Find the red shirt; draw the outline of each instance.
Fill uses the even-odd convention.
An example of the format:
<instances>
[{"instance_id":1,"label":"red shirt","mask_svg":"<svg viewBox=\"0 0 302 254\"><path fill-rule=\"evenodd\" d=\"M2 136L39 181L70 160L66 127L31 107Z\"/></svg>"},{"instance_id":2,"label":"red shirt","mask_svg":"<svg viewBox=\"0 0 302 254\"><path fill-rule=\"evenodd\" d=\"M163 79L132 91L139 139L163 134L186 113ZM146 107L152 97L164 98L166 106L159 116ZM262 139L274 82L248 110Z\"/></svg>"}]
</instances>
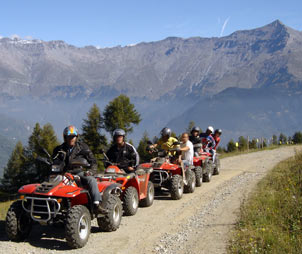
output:
<instances>
[{"instance_id":1,"label":"red shirt","mask_svg":"<svg viewBox=\"0 0 302 254\"><path fill-rule=\"evenodd\" d=\"M213 136L214 139L216 144L215 145L214 149L215 151L218 146L220 142L220 140L221 140L219 136Z\"/></svg>"}]
</instances>

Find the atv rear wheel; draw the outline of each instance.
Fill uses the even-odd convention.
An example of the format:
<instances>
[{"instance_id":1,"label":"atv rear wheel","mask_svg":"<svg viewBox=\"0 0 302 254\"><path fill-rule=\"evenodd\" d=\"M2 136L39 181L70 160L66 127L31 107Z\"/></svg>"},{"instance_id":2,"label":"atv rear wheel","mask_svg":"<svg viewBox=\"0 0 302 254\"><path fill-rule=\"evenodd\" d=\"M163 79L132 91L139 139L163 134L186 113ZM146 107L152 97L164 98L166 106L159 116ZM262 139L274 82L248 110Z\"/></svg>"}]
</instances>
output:
<instances>
[{"instance_id":1,"label":"atv rear wheel","mask_svg":"<svg viewBox=\"0 0 302 254\"><path fill-rule=\"evenodd\" d=\"M219 175L220 171L220 159L216 156L215 162L214 166L215 164L214 168L213 175Z\"/></svg>"},{"instance_id":2,"label":"atv rear wheel","mask_svg":"<svg viewBox=\"0 0 302 254\"><path fill-rule=\"evenodd\" d=\"M172 178L171 182L171 186L170 191L171 197L173 200L177 200L181 199L183 195L184 187L183 180L181 175L174 175Z\"/></svg>"},{"instance_id":3,"label":"atv rear wheel","mask_svg":"<svg viewBox=\"0 0 302 254\"><path fill-rule=\"evenodd\" d=\"M202 168L199 166L197 166L194 171L195 171L196 185L196 187L200 187L202 184L203 177L202 174Z\"/></svg>"},{"instance_id":4,"label":"atv rear wheel","mask_svg":"<svg viewBox=\"0 0 302 254\"><path fill-rule=\"evenodd\" d=\"M152 205L154 200L154 195L155 191L154 190L154 186L152 182L150 180L147 187L147 194L146 198L140 201L140 206L143 207L148 207Z\"/></svg>"},{"instance_id":5,"label":"atv rear wheel","mask_svg":"<svg viewBox=\"0 0 302 254\"><path fill-rule=\"evenodd\" d=\"M138 209L139 202L138 193L136 189L136 188L131 186L126 189L123 195L123 205L124 215L129 216L135 215Z\"/></svg>"},{"instance_id":6,"label":"atv rear wheel","mask_svg":"<svg viewBox=\"0 0 302 254\"><path fill-rule=\"evenodd\" d=\"M210 182L212 177L213 170L212 163L210 161L206 161L208 162L204 162L206 163L203 171L204 172L203 177L203 182Z\"/></svg>"},{"instance_id":7,"label":"atv rear wheel","mask_svg":"<svg viewBox=\"0 0 302 254\"><path fill-rule=\"evenodd\" d=\"M122 206L120 198L118 196L110 194L107 202L105 205L105 207L108 211L109 212L102 217L97 218L98 224L101 230L108 232L115 231L119 228L122 216Z\"/></svg>"},{"instance_id":8,"label":"atv rear wheel","mask_svg":"<svg viewBox=\"0 0 302 254\"><path fill-rule=\"evenodd\" d=\"M81 205L76 205L69 209L67 216L65 227L65 234L68 245L72 248L81 248L85 246L88 241L91 229L91 216L89 211L85 206Z\"/></svg>"},{"instance_id":9,"label":"atv rear wheel","mask_svg":"<svg viewBox=\"0 0 302 254\"><path fill-rule=\"evenodd\" d=\"M9 209L6 216L6 220L5 224L6 228L6 232L9 239L13 241L22 241L26 239L30 233L32 226L33 222L32 220L24 210L22 206L22 202L23 201L20 200L13 202Z\"/></svg>"},{"instance_id":10,"label":"atv rear wheel","mask_svg":"<svg viewBox=\"0 0 302 254\"><path fill-rule=\"evenodd\" d=\"M184 192L187 193L193 193L195 190L196 182L195 173L190 169L186 171L187 184L184 187Z\"/></svg>"}]
</instances>

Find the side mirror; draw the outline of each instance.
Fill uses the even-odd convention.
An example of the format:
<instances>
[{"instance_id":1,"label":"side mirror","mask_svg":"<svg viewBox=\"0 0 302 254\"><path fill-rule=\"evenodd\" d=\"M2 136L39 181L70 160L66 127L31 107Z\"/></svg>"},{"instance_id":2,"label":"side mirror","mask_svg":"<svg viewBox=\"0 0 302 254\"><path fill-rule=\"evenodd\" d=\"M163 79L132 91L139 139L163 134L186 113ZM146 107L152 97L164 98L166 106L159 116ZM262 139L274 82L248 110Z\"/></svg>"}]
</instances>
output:
<instances>
[{"instance_id":1,"label":"side mirror","mask_svg":"<svg viewBox=\"0 0 302 254\"><path fill-rule=\"evenodd\" d=\"M37 160L44 163L48 165L52 165L52 163L46 158L39 156L37 156L36 160Z\"/></svg>"}]
</instances>

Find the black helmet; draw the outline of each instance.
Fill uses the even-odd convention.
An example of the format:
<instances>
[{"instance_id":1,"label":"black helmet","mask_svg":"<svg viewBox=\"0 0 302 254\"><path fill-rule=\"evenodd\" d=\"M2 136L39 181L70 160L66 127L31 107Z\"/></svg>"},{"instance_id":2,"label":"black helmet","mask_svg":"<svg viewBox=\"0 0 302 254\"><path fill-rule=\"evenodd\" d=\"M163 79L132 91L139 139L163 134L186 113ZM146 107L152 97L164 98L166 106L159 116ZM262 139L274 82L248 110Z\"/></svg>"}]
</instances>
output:
<instances>
[{"instance_id":1,"label":"black helmet","mask_svg":"<svg viewBox=\"0 0 302 254\"><path fill-rule=\"evenodd\" d=\"M113 132L113 137L120 136L124 136L124 138L126 134L124 130L122 129L115 129Z\"/></svg>"},{"instance_id":2,"label":"black helmet","mask_svg":"<svg viewBox=\"0 0 302 254\"><path fill-rule=\"evenodd\" d=\"M222 130L220 129L216 129L214 133L216 134L217 133L221 135L222 134Z\"/></svg>"},{"instance_id":3,"label":"black helmet","mask_svg":"<svg viewBox=\"0 0 302 254\"><path fill-rule=\"evenodd\" d=\"M165 137L166 136L171 137L171 129L170 129L166 127L162 129L160 133L161 135L161 137Z\"/></svg>"},{"instance_id":4,"label":"black helmet","mask_svg":"<svg viewBox=\"0 0 302 254\"><path fill-rule=\"evenodd\" d=\"M198 131L196 132L200 133L200 128L198 126L194 126L191 130L191 135L194 131Z\"/></svg>"}]
</instances>

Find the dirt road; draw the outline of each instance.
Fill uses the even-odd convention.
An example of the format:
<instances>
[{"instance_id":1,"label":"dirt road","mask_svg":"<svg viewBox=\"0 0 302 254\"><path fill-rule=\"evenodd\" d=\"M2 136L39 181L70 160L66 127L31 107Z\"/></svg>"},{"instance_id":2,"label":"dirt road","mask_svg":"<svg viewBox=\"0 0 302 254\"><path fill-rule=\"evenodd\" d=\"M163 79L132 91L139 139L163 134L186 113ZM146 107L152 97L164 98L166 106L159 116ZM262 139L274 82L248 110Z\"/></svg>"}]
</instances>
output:
<instances>
[{"instance_id":1,"label":"dirt road","mask_svg":"<svg viewBox=\"0 0 302 254\"><path fill-rule=\"evenodd\" d=\"M46 229L38 226L33 229L28 242L20 243L9 242L3 232L3 221L1 226L0 239L0 253L20 253L24 254L31 253L85 253L89 254L98 253L127 253L131 254L152 253L178 253L182 254L193 253L225 253L226 248L229 237L228 232L234 225L241 201L264 175L269 170L279 162L294 155L296 149L302 148L291 146L273 150L253 153L226 158L221 161L222 169L219 176L213 176L211 183L205 183L192 194L185 194L181 200L177 201L170 200L169 196L164 195L158 196L151 208L140 208L134 217L123 217L121 226L116 232L106 233L99 232L95 223L88 243L83 249L75 250L69 250L64 238L63 230L50 227Z\"/></svg>"}]
</instances>

